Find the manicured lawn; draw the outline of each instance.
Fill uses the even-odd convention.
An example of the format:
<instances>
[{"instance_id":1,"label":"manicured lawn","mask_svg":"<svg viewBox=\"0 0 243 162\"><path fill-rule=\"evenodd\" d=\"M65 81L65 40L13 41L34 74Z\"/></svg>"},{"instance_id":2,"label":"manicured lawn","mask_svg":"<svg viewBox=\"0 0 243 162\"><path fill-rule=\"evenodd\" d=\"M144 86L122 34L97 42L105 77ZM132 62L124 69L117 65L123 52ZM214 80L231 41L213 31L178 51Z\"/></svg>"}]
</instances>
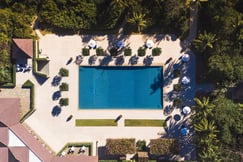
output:
<instances>
[{"instance_id":1,"label":"manicured lawn","mask_svg":"<svg viewBox=\"0 0 243 162\"><path fill-rule=\"evenodd\" d=\"M145 127L157 127L166 126L166 124L165 120L156 120L140 119L125 119L125 126L130 126Z\"/></svg>"},{"instance_id":2,"label":"manicured lawn","mask_svg":"<svg viewBox=\"0 0 243 162\"><path fill-rule=\"evenodd\" d=\"M114 119L76 119L76 121L75 125L78 126L117 126L117 124Z\"/></svg>"}]
</instances>

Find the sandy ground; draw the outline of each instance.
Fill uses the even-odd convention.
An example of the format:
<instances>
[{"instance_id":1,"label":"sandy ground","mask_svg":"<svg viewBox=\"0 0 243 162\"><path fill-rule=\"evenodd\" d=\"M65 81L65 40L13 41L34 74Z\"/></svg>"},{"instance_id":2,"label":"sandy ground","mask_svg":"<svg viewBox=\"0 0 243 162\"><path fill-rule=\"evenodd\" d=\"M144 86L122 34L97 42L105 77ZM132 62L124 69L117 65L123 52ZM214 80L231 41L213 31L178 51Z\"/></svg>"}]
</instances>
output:
<instances>
[{"instance_id":1,"label":"sandy ground","mask_svg":"<svg viewBox=\"0 0 243 162\"><path fill-rule=\"evenodd\" d=\"M155 43L154 47L158 47L162 48L162 55L154 57L153 63L151 66L159 65L164 67L164 73L171 76L171 66L179 60L181 48L179 39L171 40L166 40L163 35L156 35L152 36L142 35L132 35L128 37L117 38L116 36L85 36L87 35L61 36L49 34L41 37L39 41L39 46L42 52L41 51L40 57L49 57L50 61L49 70L50 78L43 82L38 82L35 77L25 74L25 80L30 79L36 84L35 99L35 104L36 112L26 120L26 124L33 129L36 134L41 137L54 152L58 152L67 142L91 142L95 145L98 140L97 146L104 146L107 138L134 138L148 141L151 139L161 137L161 134L165 134L165 131L163 127L124 127L124 119L166 119L163 110L80 110L78 108L78 86L79 82L78 78L79 66L74 63L74 61L68 65L66 64L70 57L74 58L81 53L81 49L87 46L88 41L92 38L96 40L98 48L100 46L105 49L116 43L117 40L125 40L125 45L129 45L135 55L138 48L144 45L147 39L152 39ZM63 107L59 117L53 117L51 113L54 106L58 105L58 101L53 101L52 96L54 92L59 90L58 86L54 87L51 83L61 67L67 68L69 71L69 77L63 77L61 82L67 82L69 85L69 91L62 93L62 97L69 97L69 106ZM97 119L101 118L110 119L115 119L121 114L123 117L119 121L117 127L75 127L75 119ZM167 78L168 83L163 87L164 95L163 93L164 99L173 90L173 84L178 83L180 79L175 79L171 78ZM167 97L164 101L163 106L172 105L172 99ZM88 57L80 64L84 66L88 66ZM181 114L181 109L175 109L172 114ZM139 58L138 66L143 66L143 58ZM71 113L74 117L68 122L65 121ZM165 65L166 60L171 57L172 59L170 64ZM146 55L151 55L151 49L146 50ZM126 57L125 63L122 65L128 65L128 61L129 57ZM103 58L101 56L95 63L95 65L99 65L99 60ZM96 50L91 50L91 54L92 56ZM113 61L108 65L114 65ZM20 81L19 85L24 81ZM19 80L24 80L23 77Z\"/></svg>"}]
</instances>

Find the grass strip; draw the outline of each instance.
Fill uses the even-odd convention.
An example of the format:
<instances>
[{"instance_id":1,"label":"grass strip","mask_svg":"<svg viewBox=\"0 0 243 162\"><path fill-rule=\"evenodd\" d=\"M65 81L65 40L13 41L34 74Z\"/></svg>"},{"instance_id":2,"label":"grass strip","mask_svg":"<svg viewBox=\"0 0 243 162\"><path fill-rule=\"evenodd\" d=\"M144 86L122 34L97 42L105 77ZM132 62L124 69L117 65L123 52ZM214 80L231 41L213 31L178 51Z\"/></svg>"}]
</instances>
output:
<instances>
[{"instance_id":1,"label":"grass strip","mask_svg":"<svg viewBox=\"0 0 243 162\"><path fill-rule=\"evenodd\" d=\"M129 126L140 127L159 127L166 126L166 124L165 120L157 120L141 119L125 119L125 126Z\"/></svg>"},{"instance_id":2,"label":"grass strip","mask_svg":"<svg viewBox=\"0 0 243 162\"><path fill-rule=\"evenodd\" d=\"M117 121L116 123L114 119L76 119L76 121L75 125L78 126L117 126Z\"/></svg>"}]
</instances>

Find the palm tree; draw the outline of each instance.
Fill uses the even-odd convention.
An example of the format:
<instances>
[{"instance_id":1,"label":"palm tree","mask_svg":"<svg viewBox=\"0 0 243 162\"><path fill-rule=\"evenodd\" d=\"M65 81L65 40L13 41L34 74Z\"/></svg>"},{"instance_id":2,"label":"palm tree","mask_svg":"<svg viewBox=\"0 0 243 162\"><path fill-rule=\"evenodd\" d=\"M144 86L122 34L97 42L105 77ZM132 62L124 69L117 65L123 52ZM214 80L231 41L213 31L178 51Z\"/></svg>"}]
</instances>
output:
<instances>
[{"instance_id":1,"label":"palm tree","mask_svg":"<svg viewBox=\"0 0 243 162\"><path fill-rule=\"evenodd\" d=\"M211 33L207 33L205 30L203 34L199 34L198 38L196 38L193 42L194 47L198 50L198 51L203 52L207 49L209 48L213 48L213 44L217 41L216 35Z\"/></svg>"},{"instance_id":2,"label":"palm tree","mask_svg":"<svg viewBox=\"0 0 243 162\"><path fill-rule=\"evenodd\" d=\"M213 109L216 106L210 103L209 102L209 97L205 98L205 96L201 101L199 98L195 98L194 100L196 103L195 109L196 111L196 116L198 117L202 117L207 118L205 117L211 116L211 113Z\"/></svg>"},{"instance_id":3,"label":"palm tree","mask_svg":"<svg viewBox=\"0 0 243 162\"><path fill-rule=\"evenodd\" d=\"M195 136L197 147L198 145L198 156L199 156L201 161L217 161L218 159L218 146L216 145L218 141L216 136L219 131L216 128L214 121L209 121L208 119L204 118L199 122L194 124L194 128L196 132L196 136Z\"/></svg>"},{"instance_id":4,"label":"palm tree","mask_svg":"<svg viewBox=\"0 0 243 162\"><path fill-rule=\"evenodd\" d=\"M133 13L131 18L128 19L128 22L131 23L131 24L136 26L138 32L140 33L142 29L146 27L147 25L147 21L144 19L146 15L140 12L138 13Z\"/></svg>"},{"instance_id":5,"label":"palm tree","mask_svg":"<svg viewBox=\"0 0 243 162\"><path fill-rule=\"evenodd\" d=\"M137 6L138 2L137 0L114 0L113 3L115 3L119 5L120 7L125 8L132 8L136 6Z\"/></svg>"}]
</instances>

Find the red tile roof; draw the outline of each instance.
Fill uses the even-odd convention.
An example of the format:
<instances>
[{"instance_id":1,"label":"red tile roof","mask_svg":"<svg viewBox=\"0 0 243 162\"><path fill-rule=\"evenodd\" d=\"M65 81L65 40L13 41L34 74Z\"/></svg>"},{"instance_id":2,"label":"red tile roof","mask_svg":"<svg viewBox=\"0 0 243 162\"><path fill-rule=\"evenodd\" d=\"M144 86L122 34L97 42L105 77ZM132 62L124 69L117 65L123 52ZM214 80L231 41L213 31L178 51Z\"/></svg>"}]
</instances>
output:
<instances>
[{"instance_id":1,"label":"red tile roof","mask_svg":"<svg viewBox=\"0 0 243 162\"><path fill-rule=\"evenodd\" d=\"M19 48L17 49L19 49L27 55L28 57L33 58L33 40L31 39L13 39L14 44ZM13 51L13 55L15 58L19 56L16 56L21 52L16 49L14 50Z\"/></svg>"},{"instance_id":2,"label":"red tile roof","mask_svg":"<svg viewBox=\"0 0 243 162\"><path fill-rule=\"evenodd\" d=\"M6 127L0 127L0 147L3 145L7 146L8 144L8 143L9 137L8 139L9 135L8 128Z\"/></svg>"},{"instance_id":3,"label":"red tile roof","mask_svg":"<svg viewBox=\"0 0 243 162\"><path fill-rule=\"evenodd\" d=\"M20 111L20 99L6 98L0 98L0 122L1 123L2 123L7 126L3 128L2 124L0 124L0 135L8 135L6 132L5 128L8 128L12 130L15 134L17 136L22 140L24 144L36 154L39 158L41 160L44 162L98 162L98 157L96 156L76 156L58 157L52 154L35 138L34 137L23 125L19 123ZM9 147L9 148L11 152L9 152L7 147L1 147L0 145L0 158L1 156L0 162L8 162L9 158L14 158L22 162L27 162L26 160L29 156L26 152L27 148L17 147ZM4 143L6 143L6 137L1 137L0 140L3 139ZM18 153L18 149L20 149L19 151Z\"/></svg>"},{"instance_id":4,"label":"red tile roof","mask_svg":"<svg viewBox=\"0 0 243 162\"><path fill-rule=\"evenodd\" d=\"M1 162L8 162L8 148L7 147L3 147L1 148L0 146L0 152Z\"/></svg>"}]
</instances>

